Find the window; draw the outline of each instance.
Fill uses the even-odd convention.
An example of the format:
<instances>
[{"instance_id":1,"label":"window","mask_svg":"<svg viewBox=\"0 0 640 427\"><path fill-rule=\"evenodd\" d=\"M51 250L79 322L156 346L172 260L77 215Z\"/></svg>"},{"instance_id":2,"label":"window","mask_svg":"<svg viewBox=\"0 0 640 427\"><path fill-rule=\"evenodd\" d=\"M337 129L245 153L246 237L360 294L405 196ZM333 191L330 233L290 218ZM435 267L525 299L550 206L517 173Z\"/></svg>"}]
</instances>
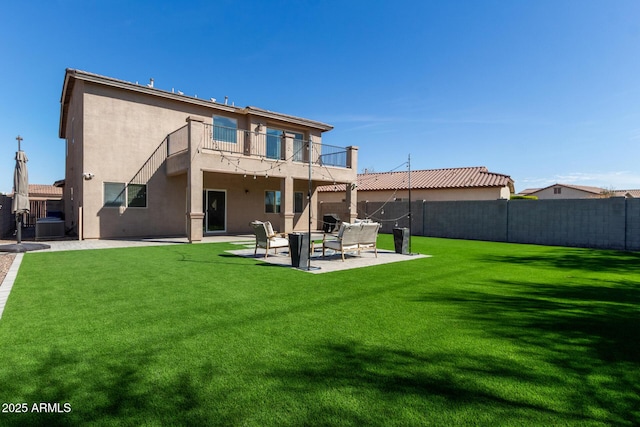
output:
<instances>
[{"instance_id":1,"label":"window","mask_svg":"<svg viewBox=\"0 0 640 427\"><path fill-rule=\"evenodd\" d=\"M267 137L266 154L267 158L276 159L281 159L281 141L282 131L278 130L271 129L267 129Z\"/></svg>"},{"instance_id":2,"label":"window","mask_svg":"<svg viewBox=\"0 0 640 427\"><path fill-rule=\"evenodd\" d=\"M237 130L238 128L236 119L220 116L213 116L213 124L214 128L213 135L214 140L222 142L233 143L237 143Z\"/></svg>"},{"instance_id":3,"label":"window","mask_svg":"<svg viewBox=\"0 0 640 427\"><path fill-rule=\"evenodd\" d=\"M304 198L304 193L302 192L294 192L294 213L301 213L303 212L304 202L303 204Z\"/></svg>"},{"instance_id":4,"label":"window","mask_svg":"<svg viewBox=\"0 0 640 427\"><path fill-rule=\"evenodd\" d=\"M280 191L265 191L265 213L280 213L281 203L281 195Z\"/></svg>"},{"instance_id":5,"label":"window","mask_svg":"<svg viewBox=\"0 0 640 427\"><path fill-rule=\"evenodd\" d=\"M281 144L282 138L285 133L285 131L277 129L267 128L267 141L266 154L268 158L277 159L281 159ZM304 150L306 147L303 134L302 133L298 133L286 131L286 133L293 135L293 161L304 161Z\"/></svg>"},{"instance_id":6,"label":"window","mask_svg":"<svg viewBox=\"0 0 640 427\"><path fill-rule=\"evenodd\" d=\"M146 192L147 190L146 185L140 184L130 184L127 188L127 195L128 207L146 207Z\"/></svg>"},{"instance_id":7,"label":"window","mask_svg":"<svg viewBox=\"0 0 640 427\"><path fill-rule=\"evenodd\" d=\"M119 207L124 205L124 191L125 185L122 183L114 183L104 182L104 207Z\"/></svg>"},{"instance_id":8,"label":"window","mask_svg":"<svg viewBox=\"0 0 640 427\"><path fill-rule=\"evenodd\" d=\"M293 150L293 160L296 161L300 161L300 162L304 161L304 157L306 146L305 142L303 139L303 135L299 133L294 133Z\"/></svg>"},{"instance_id":9,"label":"window","mask_svg":"<svg viewBox=\"0 0 640 427\"><path fill-rule=\"evenodd\" d=\"M557 187L555 188L554 189L554 194L561 194L561 187Z\"/></svg>"},{"instance_id":10,"label":"window","mask_svg":"<svg viewBox=\"0 0 640 427\"><path fill-rule=\"evenodd\" d=\"M118 207L125 206L125 199L127 207L147 207L147 186L143 184L131 184L127 186L123 183L104 182L104 207Z\"/></svg>"}]
</instances>

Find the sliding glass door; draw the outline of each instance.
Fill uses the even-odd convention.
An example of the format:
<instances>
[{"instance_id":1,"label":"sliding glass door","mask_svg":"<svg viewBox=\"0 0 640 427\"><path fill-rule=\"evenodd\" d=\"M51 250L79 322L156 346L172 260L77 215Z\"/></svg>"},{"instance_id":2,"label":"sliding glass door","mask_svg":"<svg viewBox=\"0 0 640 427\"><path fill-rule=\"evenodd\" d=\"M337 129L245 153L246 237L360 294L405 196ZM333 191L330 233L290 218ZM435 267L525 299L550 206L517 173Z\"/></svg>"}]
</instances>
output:
<instances>
[{"instance_id":1,"label":"sliding glass door","mask_svg":"<svg viewBox=\"0 0 640 427\"><path fill-rule=\"evenodd\" d=\"M203 193L203 205L205 209L204 226L204 233L218 232L222 232L226 231L226 191L222 190L205 190Z\"/></svg>"}]
</instances>

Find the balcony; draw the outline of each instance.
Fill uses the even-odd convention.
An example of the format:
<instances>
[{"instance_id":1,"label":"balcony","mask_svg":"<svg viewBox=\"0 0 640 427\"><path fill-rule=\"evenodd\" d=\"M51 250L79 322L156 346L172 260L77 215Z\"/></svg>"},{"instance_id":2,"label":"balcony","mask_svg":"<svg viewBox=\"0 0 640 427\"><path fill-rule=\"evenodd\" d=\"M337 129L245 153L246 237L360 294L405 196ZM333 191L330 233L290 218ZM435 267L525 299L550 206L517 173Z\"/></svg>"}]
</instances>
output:
<instances>
[{"instance_id":1,"label":"balcony","mask_svg":"<svg viewBox=\"0 0 640 427\"><path fill-rule=\"evenodd\" d=\"M199 120L170 133L165 140L167 157L166 173L171 176L186 173L197 162L195 167L225 173L261 174L302 179L308 178L309 166L313 166L314 179L330 182L354 182L357 165L357 147L338 147L302 139L301 134L285 133L269 130L265 133L211 125Z\"/></svg>"},{"instance_id":2,"label":"balcony","mask_svg":"<svg viewBox=\"0 0 640 427\"><path fill-rule=\"evenodd\" d=\"M281 135L267 132L263 133L205 124L205 139L203 147L209 150L255 157L277 161L288 161L308 163L309 159L308 147L310 141L298 138L292 134ZM317 165L350 168L348 152L347 148L312 142L311 145L313 152L311 156L312 163ZM291 141L291 148L288 147L288 141Z\"/></svg>"}]
</instances>

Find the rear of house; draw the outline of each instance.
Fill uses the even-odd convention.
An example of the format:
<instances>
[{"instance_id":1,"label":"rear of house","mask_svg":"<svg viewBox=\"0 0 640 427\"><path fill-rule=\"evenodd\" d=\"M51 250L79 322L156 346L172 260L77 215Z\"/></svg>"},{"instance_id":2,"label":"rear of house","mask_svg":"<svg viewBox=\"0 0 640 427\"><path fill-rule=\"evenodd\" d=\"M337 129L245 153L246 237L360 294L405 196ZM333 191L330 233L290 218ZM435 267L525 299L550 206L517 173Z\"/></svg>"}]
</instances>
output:
<instances>
[{"instance_id":1,"label":"rear of house","mask_svg":"<svg viewBox=\"0 0 640 427\"><path fill-rule=\"evenodd\" d=\"M306 227L309 206L308 193L311 186L311 204L317 203L317 188L330 182L355 183L357 172L357 147L333 147L322 143L322 135L333 127L320 122L252 107L237 107L155 88L153 84L141 85L68 68L62 89L59 137L66 140L66 168L64 186L65 227L81 239L153 236L187 236L191 242L199 240L208 233L250 233L250 220L270 220L280 231L287 232ZM309 182L310 168L314 179ZM354 190L350 197L356 199Z\"/></svg>"}]
</instances>

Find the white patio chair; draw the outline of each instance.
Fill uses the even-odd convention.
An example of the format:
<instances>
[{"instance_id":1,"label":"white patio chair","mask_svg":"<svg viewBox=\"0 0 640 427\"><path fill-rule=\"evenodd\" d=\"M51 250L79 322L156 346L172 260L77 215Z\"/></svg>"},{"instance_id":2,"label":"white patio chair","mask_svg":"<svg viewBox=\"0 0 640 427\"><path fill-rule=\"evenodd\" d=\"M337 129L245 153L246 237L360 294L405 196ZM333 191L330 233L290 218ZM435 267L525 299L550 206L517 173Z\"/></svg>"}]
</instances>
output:
<instances>
[{"instance_id":1,"label":"white patio chair","mask_svg":"<svg viewBox=\"0 0 640 427\"><path fill-rule=\"evenodd\" d=\"M289 247L289 243L288 239L282 237L278 237L275 233L270 222L253 221L251 223L256 239L254 254L255 256L259 247L265 249L265 258L269 257L268 256L269 249L274 249L274 253L277 253L277 248Z\"/></svg>"}]
</instances>

